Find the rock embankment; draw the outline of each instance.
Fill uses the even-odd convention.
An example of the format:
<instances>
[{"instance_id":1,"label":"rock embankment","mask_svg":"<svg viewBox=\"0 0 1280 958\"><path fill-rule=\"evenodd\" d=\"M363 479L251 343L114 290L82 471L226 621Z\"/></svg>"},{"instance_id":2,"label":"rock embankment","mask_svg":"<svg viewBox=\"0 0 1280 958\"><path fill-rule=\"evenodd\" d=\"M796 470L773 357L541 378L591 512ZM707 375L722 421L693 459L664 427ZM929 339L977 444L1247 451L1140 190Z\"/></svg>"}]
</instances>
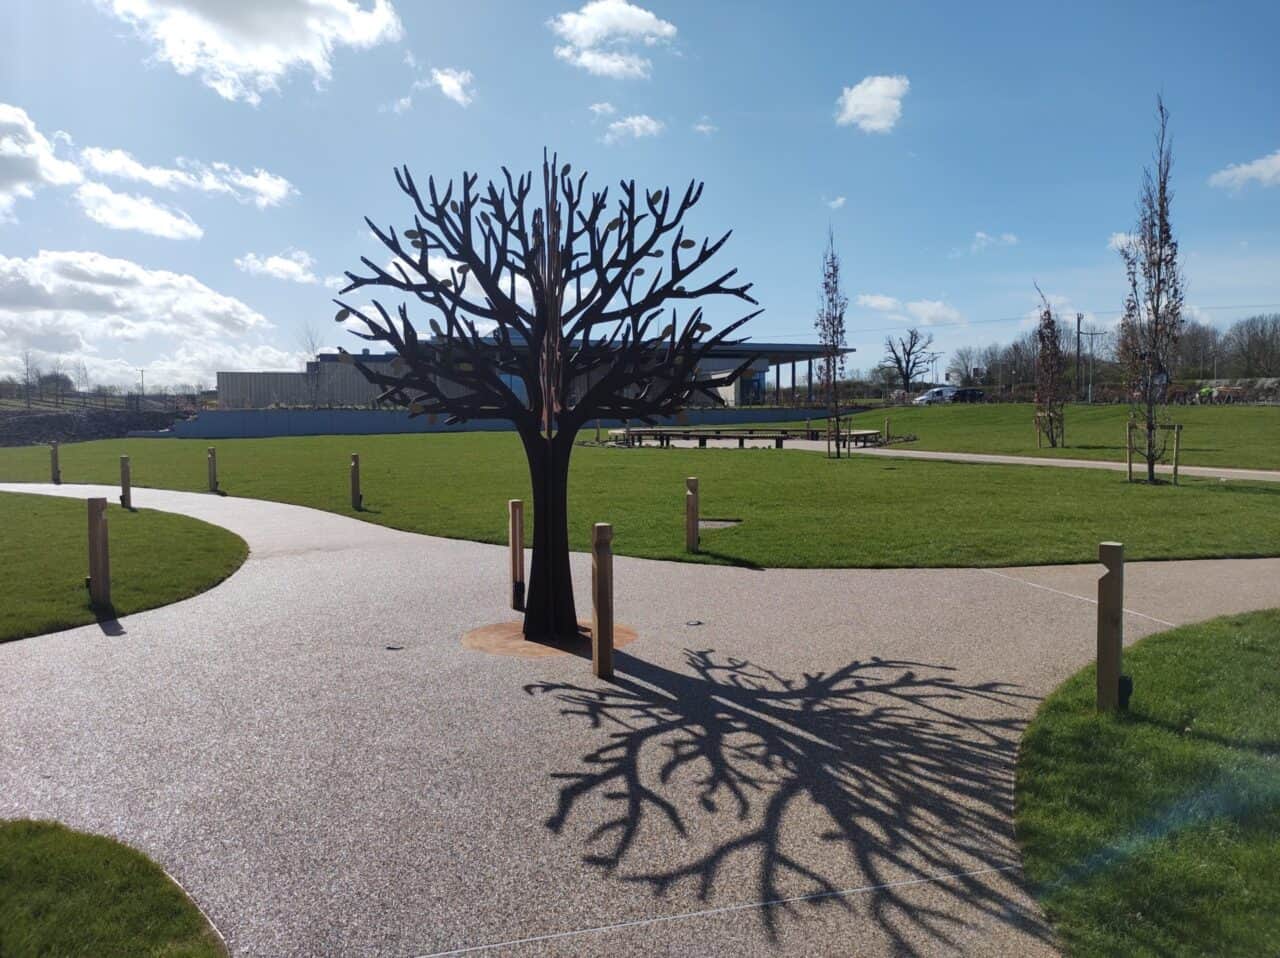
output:
<instances>
[{"instance_id":1,"label":"rock embankment","mask_svg":"<svg viewBox=\"0 0 1280 958\"><path fill-rule=\"evenodd\" d=\"M0 410L0 446L14 446L49 443L53 441L66 442L125 437L130 430L157 430L169 428L175 417L173 412L121 410L116 409L69 408L65 410L50 411Z\"/></svg>"}]
</instances>

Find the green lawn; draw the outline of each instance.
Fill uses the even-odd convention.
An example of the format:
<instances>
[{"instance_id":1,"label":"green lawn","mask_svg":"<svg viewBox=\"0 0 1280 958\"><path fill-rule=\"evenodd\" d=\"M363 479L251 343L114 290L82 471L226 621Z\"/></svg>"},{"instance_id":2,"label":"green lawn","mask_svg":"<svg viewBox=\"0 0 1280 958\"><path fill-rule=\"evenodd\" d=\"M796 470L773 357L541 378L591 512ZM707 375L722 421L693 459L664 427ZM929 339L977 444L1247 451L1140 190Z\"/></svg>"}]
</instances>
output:
<instances>
[{"instance_id":1,"label":"green lawn","mask_svg":"<svg viewBox=\"0 0 1280 958\"><path fill-rule=\"evenodd\" d=\"M990 404L944 404L921 407L896 407L865 412L853 417L857 428L881 428L887 415L893 435L915 435L917 440L894 447L901 449L1074 458L1125 461L1125 423L1130 413L1127 405L1070 405L1066 414L1066 449L1036 448L1033 405L1021 403L994 403ZM1170 421L1184 425L1180 464L1280 470L1280 406L1187 406L1168 409ZM1170 439L1169 461L1173 453Z\"/></svg>"},{"instance_id":2,"label":"green lawn","mask_svg":"<svg viewBox=\"0 0 1280 958\"><path fill-rule=\"evenodd\" d=\"M0 526L3 530L4 577L0 577L0 642L95 622L84 581L87 571L87 511L83 500L0 492ZM170 603L206 590L233 573L248 556L245 542L229 531L187 517L147 510L131 512L110 504L108 518L113 608L118 616Z\"/></svg>"},{"instance_id":3,"label":"green lawn","mask_svg":"<svg viewBox=\"0 0 1280 958\"><path fill-rule=\"evenodd\" d=\"M1023 739L1017 773L1017 828L1028 879L1070 953L1075 956L1280 955L1280 667L1280 609L1219 619L1150 637L1125 652L1125 671L1134 677L1135 689L1129 713L1115 719L1098 717L1093 709L1094 673L1091 667L1069 680L1045 702Z\"/></svg>"},{"instance_id":4,"label":"green lawn","mask_svg":"<svg viewBox=\"0 0 1280 958\"><path fill-rule=\"evenodd\" d=\"M152 956L156 958L217 958L226 954L220 939L181 889L149 858L121 844L103 837L76 832L52 822L0 821L0 956L94 956Z\"/></svg>"},{"instance_id":5,"label":"green lawn","mask_svg":"<svg viewBox=\"0 0 1280 958\"><path fill-rule=\"evenodd\" d=\"M1094 561L1099 540L1121 540L1130 559L1280 554L1280 484L1187 480L1182 486L1127 484L1119 473L858 458L832 461L811 452L725 449L627 449L582 447L574 452L570 491L571 537L574 548L587 549L592 522L612 521L620 554L683 560L684 476L700 476L704 518L741 518L739 526L703 532L704 553L697 560L774 567L881 567L999 565ZM407 530L498 543L506 541L506 500L529 497L529 483L519 440L509 432L446 435L313 437L217 441L220 481L227 494L291 502L349 515L348 454L360 452L367 520ZM64 445L60 458L65 482L117 482L119 455L130 454L135 484L201 491L206 484L205 441L138 439ZM47 481L48 452L42 447L0 449L0 481Z\"/></svg>"}]
</instances>

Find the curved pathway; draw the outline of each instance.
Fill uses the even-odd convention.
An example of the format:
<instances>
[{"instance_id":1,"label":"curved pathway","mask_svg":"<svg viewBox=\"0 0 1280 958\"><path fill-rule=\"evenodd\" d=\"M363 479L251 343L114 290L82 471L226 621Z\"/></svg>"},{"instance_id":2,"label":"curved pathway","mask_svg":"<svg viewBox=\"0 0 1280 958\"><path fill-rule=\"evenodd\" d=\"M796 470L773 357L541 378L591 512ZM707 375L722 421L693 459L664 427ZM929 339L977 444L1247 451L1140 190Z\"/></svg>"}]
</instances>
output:
<instances>
[{"instance_id":1,"label":"curved pathway","mask_svg":"<svg viewBox=\"0 0 1280 958\"><path fill-rule=\"evenodd\" d=\"M1115 471L1126 471L1127 463L1102 460L918 450L892 446L887 447L856 447L850 450L854 455L864 456L1003 465L1047 466L1065 468L1101 469ZM1226 467L1179 465L1179 475L1235 480L1280 482L1280 470L1267 470ZM789 440L785 448L827 453L826 443L822 441ZM747 440L750 447L771 448L774 444L772 440ZM677 440L672 444L690 449L698 446L694 440ZM1172 464L1158 464L1157 471L1162 475L1172 475ZM1136 476L1146 469L1136 460L1133 468ZM736 440L721 440L727 448L736 444ZM719 442L713 439L709 443Z\"/></svg>"},{"instance_id":2,"label":"curved pathway","mask_svg":"<svg viewBox=\"0 0 1280 958\"><path fill-rule=\"evenodd\" d=\"M616 558L617 615L642 637L617 655L617 682L596 682L581 658L505 659L461 649L462 631L509 617L504 548L409 534L298 506L135 488L136 505L183 513L228 527L250 542L250 560L219 587L184 602L121 619L119 635L92 626L0 645L0 817L47 817L123 839L161 862L208 912L236 955L636 954L1052 954L1053 943L1021 881L1010 820L1017 739L1041 697L1093 655L1095 566L984 570L751 570ZM1218 614L1280 605L1280 559L1134 563L1126 570L1129 638ZM0 489L74 496L115 495L113 487L4 484ZM581 611L587 611L588 556L573 559Z\"/></svg>"}]
</instances>

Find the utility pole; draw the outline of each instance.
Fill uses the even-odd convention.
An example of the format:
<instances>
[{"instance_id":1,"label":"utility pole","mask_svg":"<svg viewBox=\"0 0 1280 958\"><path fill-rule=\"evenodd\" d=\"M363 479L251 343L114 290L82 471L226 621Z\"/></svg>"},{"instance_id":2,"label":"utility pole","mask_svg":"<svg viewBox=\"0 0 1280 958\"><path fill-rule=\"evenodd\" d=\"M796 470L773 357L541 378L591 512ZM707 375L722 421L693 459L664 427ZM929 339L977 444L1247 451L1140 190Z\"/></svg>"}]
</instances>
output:
<instances>
[{"instance_id":1,"label":"utility pole","mask_svg":"<svg viewBox=\"0 0 1280 958\"><path fill-rule=\"evenodd\" d=\"M1082 335L1089 337L1090 345L1089 380L1087 395L1087 403L1092 404L1093 379L1094 375L1094 341L1097 336L1104 335L1104 331L1094 330L1092 331L1084 331Z\"/></svg>"},{"instance_id":2,"label":"utility pole","mask_svg":"<svg viewBox=\"0 0 1280 958\"><path fill-rule=\"evenodd\" d=\"M1076 346L1075 379L1077 399L1081 397L1082 393L1081 370L1081 326L1083 318L1083 314L1077 311L1076 318Z\"/></svg>"}]
</instances>

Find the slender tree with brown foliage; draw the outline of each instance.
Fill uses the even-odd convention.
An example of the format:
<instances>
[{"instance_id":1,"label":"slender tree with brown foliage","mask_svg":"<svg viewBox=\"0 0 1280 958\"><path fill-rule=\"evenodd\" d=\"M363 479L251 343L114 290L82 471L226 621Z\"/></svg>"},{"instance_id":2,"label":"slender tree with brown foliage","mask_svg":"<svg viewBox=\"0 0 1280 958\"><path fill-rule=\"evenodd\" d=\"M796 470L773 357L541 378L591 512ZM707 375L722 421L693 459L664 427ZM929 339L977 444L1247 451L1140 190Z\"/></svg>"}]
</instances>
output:
<instances>
[{"instance_id":1,"label":"slender tree with brown foliage","mask_svg":"<svg viewBox=\"0 0 1280 958\"><path fill-rule=\"evenodd\" d=\"M839 427L839 383L845 372L844 348L846 344L845 317L848 301L842 290L840 280L840 259L835 250L833 232L829 229L828 244L823 256L820 303L815 322L821 356L818 363L818 372L828 413L828 451L830 455L830 424L836 425L835 457L840 458Z\"/></svg>"},{"instance_id":2,"label":"slender tree with brown foliage","mask_svg":"<svg viewBox=\"0 0 1280 958\"><path fill-rule=\"evenodd\" d=\"M929 366L929 351L933 341L933 334L922 335L918 328L911 327L905 337L886 337L884 364L894 370L909 399L911 382Z\"/></svg>"},{"instance_id":3,"label":"slender tree with brown foliage","mask_svg":"<svg viewBox=\"0 0 1280 958\"><path fill-rule=\"evenodd\" d=\"M612 204L608 189L588 192L586 179L545 154L538 189L532 172L516 176L504 167L500 178L480 187L478 174L463 172L459 184L428 179L424 193L406 167L395 170L397 183L412 205L412 227L400 230L365 221L393 258L384 266L362 257L367 276L348 271L343 295L378 287L426 309L429 335L422 336L405 302L390 310L375 298L369 307L339 298L338 321L360 324L355 335L388 345L397 356L390 364L371 364L343 352L368 380L382 387L381 400L407 407L411 415L441 415L450 423L483 418L511 421L523 444L532 482L534 522L532 561L523 628L526 638L565 641L579 632L569 561L567 494L570 457L578 430L597 417L646 422L678 412L698 396L720 404L720 389L733 383L752 364L753 356L732 370L712 371L702 365L717 346L744 342L731 338L759 309L714 331L697 304L681 314L676 307L708 297L725 297L755 304L748 284L735 284L736 268L701 279L701 272L732 235L696 240L686 235L685 218L702 196L703 184L692 181L684 191L638 189L634 181L623 181Z\"/></svg>"},{"instance_id":4,"label":"slender tree with brown foliage","mask_svg":"<svg viewBox=\"0 0 1280 958\"><path fill-rule=\"evenodd\" d=\"M1169 185L1172 166L1171 140L1168 134L1168 112L1159 96L1153 165L1144 168L1136 228L1119 250L1125 265L1128 289L1118 336L1118 357L1125 370L1128 389L1142 427L1143 441L1140 451L1146 461L1148 482L1156 482L1156 464L1164 456L1167 439L1159 430L1181 329L1185 287L1179 260L1179 247L1172 228L1170 210L1173 195Z\"/></svg>"},{"instance_id":5,"label":"slender tree with brown foliage","mask_svg":"<svg viewBox=\"0 0 1280 958\"><path fill-rule=\"evenodd\" d=\"M1062 348L1060 324L1047 299L1037 285L1036 290L1042 300L1036 335L1035 396L1038 429L1047 436L1051 447L1064 446L1065 426L1064 419L1066 390L1064 380L1066 361Z\"/></svg>"}]
</instances>

